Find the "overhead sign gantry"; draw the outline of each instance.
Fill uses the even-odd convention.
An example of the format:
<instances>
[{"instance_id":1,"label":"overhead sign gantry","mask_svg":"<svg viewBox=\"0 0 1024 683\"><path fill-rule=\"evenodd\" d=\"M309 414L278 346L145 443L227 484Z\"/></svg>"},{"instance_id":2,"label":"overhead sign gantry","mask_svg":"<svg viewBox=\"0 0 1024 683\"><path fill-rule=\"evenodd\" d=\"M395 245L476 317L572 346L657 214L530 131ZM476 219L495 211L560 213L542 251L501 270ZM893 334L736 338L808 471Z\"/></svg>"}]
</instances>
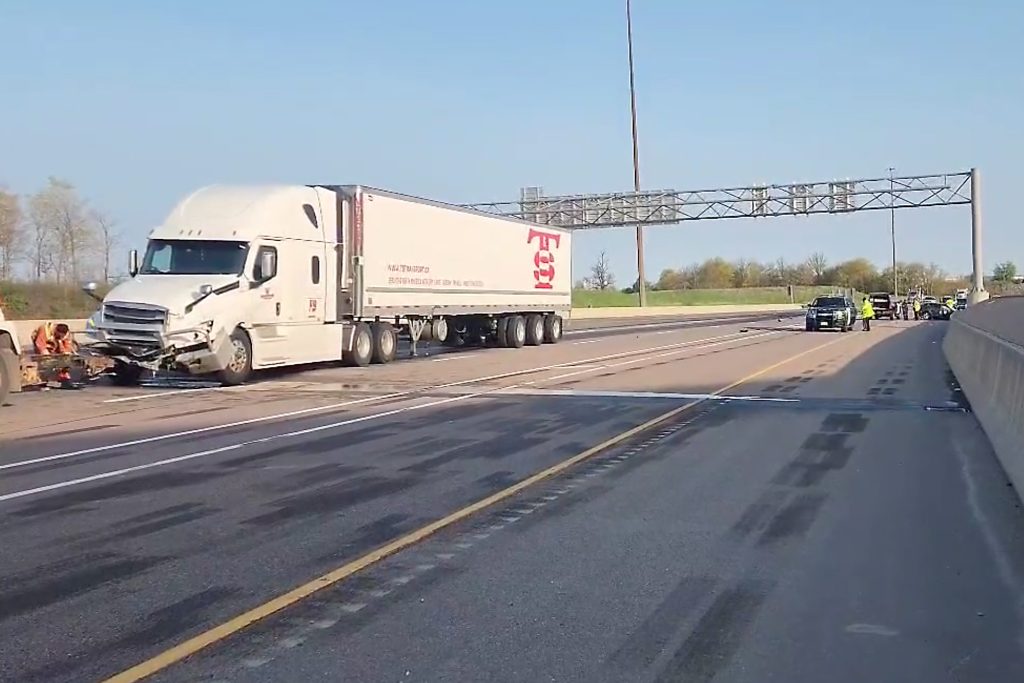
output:
<instances>
[{"instance_id":1,"label":"overhead sign gantry","mask_svg":"<svg viewBox=\"0 0 1024 683\"><path fill-rule=\"evenodd\" d=\"M761 218L823 214L842 214L874 210L889 210L960 205L971 205L972 211L973 287L970 300L972 304L988 298L984 289L981 236L980 177L977 168L968 171L938 174L821 181L682 191L672 190L545 196L539 187L522 188L520 200L470 204L470 208L575 230L630 226L664 225L689 221L737 218ZM641 272L639 282L643 286L644 278Z\"/></svg>"}]
</instances>

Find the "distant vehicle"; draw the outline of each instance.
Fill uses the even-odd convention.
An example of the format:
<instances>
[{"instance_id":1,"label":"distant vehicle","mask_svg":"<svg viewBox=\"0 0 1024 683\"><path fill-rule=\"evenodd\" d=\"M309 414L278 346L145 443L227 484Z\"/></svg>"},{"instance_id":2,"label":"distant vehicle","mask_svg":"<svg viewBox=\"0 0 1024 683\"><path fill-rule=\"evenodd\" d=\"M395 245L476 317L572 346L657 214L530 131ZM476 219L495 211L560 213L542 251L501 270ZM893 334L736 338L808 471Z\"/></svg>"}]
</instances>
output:
<instances>
[{"instance_id":1,"label":"distant vehicle","mask_svg":"<svg viewBox=\"0 0 1024 683\"><path fill-rule=\"evenodd\" d=\"M869 295L869 299L872 305L876 319L886 318L890 320L896 320L898 316L897 304L894 298L890 293L884 292L874 292Z\"/></svg>"},{"instance_id":2,"label":"distant vehicle","mask_svg":"<svg viewBox=\"0 0 1024 683\"><path fill-rule=\"evenodd\" d=\"M558 342L562 335L563 315L571 308L571 231L357 185L288 186L206 187L183 199L151 234L140 268L137 252L131 252L130 279L108 292L90 328L90 352L115 360L115 380L121 385L137 384L144 369L171 369L196 374L212 374L228 385L244 383L254 369L333 361L358 366L393 361L400 333L414 344L422 338L453 345L490 343L512 348Z\"/></svg>"},{"instance_id":3,"label":"distant vehicle","mask_svg":"<svg viewBox=\"0 0 1024 683\"><path fill-rule=\"evenodd\" d=\"M940 303L936 297L928 295L930 296L924 296L921 300L922 304L929 303Z\"/></svg>"},{"instance_id":4,"label":"distant vehicle","mask_svg":"<svg viewBox=\"0 0 1024 683\"><path fill-rule=\"evenodd\" d=\"M856 317L856 310L853 301L847 297L841 296L823 296L815 299L808 305L805 322L805 330L810 331L817 331L825 329L837 329L845 332L851 330Z\"/></svg>"},{"instance_id":5,"label":"distant vehicle","mask_svg":"<svg viewBox=\"0 0 1024 683\"><path fill-rule=\"evenodd\" d=\"M921 306L920 317L925 320L949 320L953 312L950 307L936 300L932 296L930 301L926 299Z\"/></svg>"}]
</instances>

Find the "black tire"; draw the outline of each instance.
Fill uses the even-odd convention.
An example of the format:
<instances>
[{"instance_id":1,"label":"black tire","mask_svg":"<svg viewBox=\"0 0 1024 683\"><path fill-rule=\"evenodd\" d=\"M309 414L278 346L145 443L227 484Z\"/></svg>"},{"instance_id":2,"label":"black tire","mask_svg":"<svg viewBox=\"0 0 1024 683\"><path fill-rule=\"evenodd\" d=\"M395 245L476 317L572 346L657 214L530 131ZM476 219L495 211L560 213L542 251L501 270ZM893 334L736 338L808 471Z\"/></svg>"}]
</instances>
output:
<instances>
[{"instance_id":1,"label":"black tire","mask_svg":"<svg viewBox=\"0 0 1024 683\"><path fill-rule=\"evenodd\" d=\"M545 343L554 344L561 340L563 333L563 322L562 317L556 314L549 314L544 317L544 339Z\"/></svg>"},{"instance_id":2,"label":"black tire","mask_svg":"<svg viewBox=\"0 0 1024 683\"><path fill-rule=\"evenodd\" d=\"M366 367L372 362L374 345L373 342L373 336L369 325L360 322L353 325L351 350L345 350L343 354L343 361L346 366L353 367Z\"/></svg>"},{"instance_id":3,"label":"black tire","mask_svg":"<svg viewBox=\"0 0 1024 683\"><path fill-rule=\"evenodd\" d=\"M442 344L445 344L452 332L451 326L446 318L439 317L431 321L430 326L430 338Z\"/></svg>"},{"instance_id":4,"label":"black tire","mask_svg":"<svg viewBox=\"0 0 1024 683\"><path fill-rule=\"evenodd\" d=\"M11 376L9 368L17 366L17 356L11 349L5 348L0 348L0 408L4 405L9 394L15 382L15 378Z\"/></svg>"},{"instance_id":5,"label":"black tire","mask_svg":"<svg viewBox=\"0 0 1024 683\"><path fill-rule=\"evenodd\" d=\"M143 372L143 368L139 366L117 361L115 364L112 376L112 380L115 385L125 387L138 385Z\"/></svg>"},{"instance_id":6,"label":"black tire","mask_svg":"<svg viewBox=\"0 0 1024 683\"><path fill-rule=\"evenodd\" d=\"M513 348L521 348L526 344L527 330L526 322L522 315L513 315L508 318L506 337L508 347Z\"/></svg>"},{"instance_id":7,"label":"black tire","mask_svg":"<svg viewBox=\"0 0 1024 683\"><path fill-rule=\"evenodd\" d=\"M234 330L229 338L233 348L233 354L228 366L219 372L219 377L222 384L226 386L234 386L241 385L249 379L252 373L252 345L249 336L245 330L239 327Z\"/></svg>"},{"instance_id":8,"label":"black tire","mask_svg":"<svg viewBox=\"0 0 1024 683\"><path fill-rule=\"evenodd\" d=\"M376 322L371 325L372 347L372 355L371 362L379 364L385 364L394 360L397 354L397 334L393 325L383 322Z\"/></svg>"},{"instance_id":9,"label":"black tire","mask_svg":"<svg viewBox=\"0 0 1024 683\"><path fill-rule=\"evenodd\" d=\"M805 322L805 331L810 332L815 331L815 327L813 323L809 322Z\"/></svg>"},{"instance_id":10,"label":"black tire","mask_svg":"<svg viewBox=\"0 0 1024 683\"><path fill-rule=\"evenodd\" d=\"M931 318L931 313L927 311L922 311L920 315L920 318L924 320L930 320Z\"/></svg>"},{"instance_id":11,"label":"black tire","mask_svg":"<svg viewBox=\"0 0 1024 683\"><path fill-rule=\"evenodd\" d=\"M507 316L502 316L497 321L496 326L495 339L496 345L500 348L504 348L508 347L507 331L510 318Z\"/></svg>"},{"instance_id":12,"label":"black tire","mask_svg":"<svg viewBox=\"0 0 1024 683\"><path fill-rule=\"evenodd\" d=\"M528 314L525 319L526 329L526 337L525 341L526 345L538 346L544 343L544 316L540 314Z\"/></svg>"}]
</instances>

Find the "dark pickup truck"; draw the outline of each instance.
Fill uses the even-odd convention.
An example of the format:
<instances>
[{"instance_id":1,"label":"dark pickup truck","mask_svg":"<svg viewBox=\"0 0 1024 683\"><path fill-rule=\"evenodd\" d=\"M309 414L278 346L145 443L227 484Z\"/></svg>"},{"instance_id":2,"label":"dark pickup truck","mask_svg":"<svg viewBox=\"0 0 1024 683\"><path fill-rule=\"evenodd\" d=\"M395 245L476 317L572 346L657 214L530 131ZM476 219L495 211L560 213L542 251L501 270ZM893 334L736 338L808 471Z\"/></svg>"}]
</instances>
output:
<instances>
[{"instance_id":1,"label":"dark pickup truck","mask_svg":"<svg viewBox=\"0 0 1024 683\"><path fill-rule=\"evenodd\" d=\"M872 305L875 319L879 319L886 318L892 320L898 320L898 307L894 298L890 293L882 292L874 292L869 295L869 299Z\"/></svg>"},{"instance_id":2,"label":"dark pickup truck","mask_svg":"<svg viewBox=\"0 0 1024 683\"><path fill-rule=\"evenodd\" d=\"M834 329L848 332L852 327L856 318L854 304L848 297L840 296L823 296L815 299L808 305L805 322L805 330L810 331L816 331L826 329Z\"/></svg>"}]
</instances>

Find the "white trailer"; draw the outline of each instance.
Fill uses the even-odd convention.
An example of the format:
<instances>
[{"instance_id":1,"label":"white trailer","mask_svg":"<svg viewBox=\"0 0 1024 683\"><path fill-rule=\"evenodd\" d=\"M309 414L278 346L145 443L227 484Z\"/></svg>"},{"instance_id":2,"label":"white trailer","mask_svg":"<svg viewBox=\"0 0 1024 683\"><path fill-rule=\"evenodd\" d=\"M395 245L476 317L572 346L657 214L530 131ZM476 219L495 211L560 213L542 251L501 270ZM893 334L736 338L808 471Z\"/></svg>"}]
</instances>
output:
<instances>
[{"instance_id":1,"label":"white trailer","mask_svg":"<svg viewBox=\"0 0 1024 683\"><path fill-rule=\"evenodd\" d=\"M91 351L116 359L116 379L125 384L137 382L143 368L181 368L195 374L216 373L229 385L245 381L253 369L341 360L355 367L394 360L399 333L411 339L413 352L424 334L444 344L488 344L511 347L557 342L562 336L563 314L571 308L571 234L565 230L484 213L368 187L315 185L255 187L212 186L199 190L179 203L161 226L152 231L142 263L132 251L129 280L108 293L90 324Z\"/></svg>"}]
</instances>

